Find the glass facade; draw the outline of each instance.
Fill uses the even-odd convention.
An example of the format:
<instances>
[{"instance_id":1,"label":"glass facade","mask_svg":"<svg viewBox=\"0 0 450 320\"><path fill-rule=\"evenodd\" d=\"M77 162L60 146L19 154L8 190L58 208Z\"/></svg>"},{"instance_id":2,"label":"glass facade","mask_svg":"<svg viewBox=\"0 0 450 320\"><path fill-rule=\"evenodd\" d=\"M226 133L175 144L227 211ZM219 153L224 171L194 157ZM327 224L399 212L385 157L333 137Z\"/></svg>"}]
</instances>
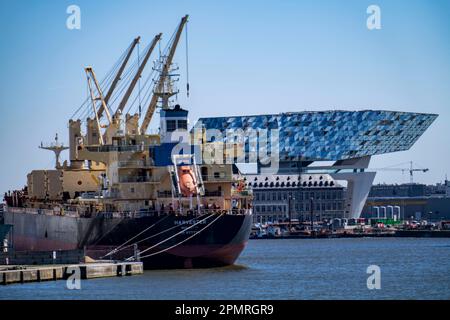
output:
<instances>
[{"instance_id":1,"label":"glass facade","mask_svg":"<svg viewBox=\"0 0 450 320\"><path fill-rule=\"evenodd\" d=\"M298 112L267 115L208 118L201 118L195 127L202 126L206 129L216 129L222 132L223 140L226 141L227 132L231 135L240 129L244 131L244 138L246 142L246 151L248 151L248 138L246 134L249 130L268 129L270 134L270 129L278 129L279 147L280 161L335 161L399 151L408 150L432 123L437 118L437 114L429 114L374 110L365 110L363 111L334 111L312 112Z\"/></svg>"}]
</instances>

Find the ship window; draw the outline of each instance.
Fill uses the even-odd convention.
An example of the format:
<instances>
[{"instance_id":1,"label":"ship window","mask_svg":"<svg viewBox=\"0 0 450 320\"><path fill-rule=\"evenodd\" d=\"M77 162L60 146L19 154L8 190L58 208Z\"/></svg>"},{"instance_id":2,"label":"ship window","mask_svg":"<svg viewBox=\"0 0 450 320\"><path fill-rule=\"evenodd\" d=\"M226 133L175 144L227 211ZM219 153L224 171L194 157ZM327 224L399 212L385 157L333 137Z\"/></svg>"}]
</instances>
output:
<instances>
[{"instance_id":1,"label":"ship window","mask_svg":"<svg viewBox=\"0 0 450 320\"><path fill-rule=\"evenodd\" d=\"M187 120L178 120L178 129L186 129L187 131Z\"/></svg>"},{"instance_id":2,"label":"ship window","mask_svg":"<svg viewBox=\"0 0 450 320\"><path fill-rule=\"evenodd\" d=\"M167 132L172 132L176 130L176 120L167 120Z\"/></svg>"},{"instance_id":3,"label":"ship window","mask_svg":"<svg viewBox=\"0 0 450 320\"><path fill-rule=\"evenodd\" d=\"M218 179L219 177L220 179L220 173L218 172L214 172L214 178Z\"/></svg>"},{"instance_id":4,"label":"ship window","mask_svg":"<svg viewBox=\"0 0 450 320\"><path fill-rule=\"evenodd\" d=\"M133 187L131 187L130 190L131 193L134 193L135 192L135 188Z\"/></svg>"}]
</instances>

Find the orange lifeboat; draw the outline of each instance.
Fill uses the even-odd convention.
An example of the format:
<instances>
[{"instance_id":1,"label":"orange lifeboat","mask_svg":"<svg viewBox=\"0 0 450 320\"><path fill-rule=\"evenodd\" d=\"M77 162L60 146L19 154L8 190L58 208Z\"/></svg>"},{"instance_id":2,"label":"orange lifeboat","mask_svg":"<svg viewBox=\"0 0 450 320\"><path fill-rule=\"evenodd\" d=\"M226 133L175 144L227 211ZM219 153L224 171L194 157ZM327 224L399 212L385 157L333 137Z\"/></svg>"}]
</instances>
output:
<instances>
[{"instance_id":1,"label":"orange lifeboat","mask_svg":"<svg viewBox=\"0 0 450 320\"><path fill-rule=\"evenodd\" d=\"M178 168L178 172L179 180L180 190L183 196L187 197L192 195L196 195L197 189L196 187L197 185L196 179L193 171L191 167L187 166L181 166Z\"/></svg>"}]
</instances>

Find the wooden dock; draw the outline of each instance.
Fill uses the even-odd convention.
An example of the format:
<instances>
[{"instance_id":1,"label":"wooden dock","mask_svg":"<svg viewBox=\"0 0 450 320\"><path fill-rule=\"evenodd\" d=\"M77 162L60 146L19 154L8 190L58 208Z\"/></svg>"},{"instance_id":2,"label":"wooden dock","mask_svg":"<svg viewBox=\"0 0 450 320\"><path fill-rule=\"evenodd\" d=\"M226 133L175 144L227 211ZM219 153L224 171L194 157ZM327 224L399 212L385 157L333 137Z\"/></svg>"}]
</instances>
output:
<instances>
[{"instance_id":1,"label":"wooden dock","mask_svg":"<svg viewBox=\"0 0 450 320\"><path fill-rule=\"evenodd\" d=\"M7 284L20 283L35 282L66 279L73 275L75 267L80 269L80 279L84 280L89 279L107 277L116 277L136 275L143 273L143 266L142 262L98 262L96 263L75 264L65 265L46 265L38 266L0 265L0 284L7 285Z\"/></svg>"}]
</instances>

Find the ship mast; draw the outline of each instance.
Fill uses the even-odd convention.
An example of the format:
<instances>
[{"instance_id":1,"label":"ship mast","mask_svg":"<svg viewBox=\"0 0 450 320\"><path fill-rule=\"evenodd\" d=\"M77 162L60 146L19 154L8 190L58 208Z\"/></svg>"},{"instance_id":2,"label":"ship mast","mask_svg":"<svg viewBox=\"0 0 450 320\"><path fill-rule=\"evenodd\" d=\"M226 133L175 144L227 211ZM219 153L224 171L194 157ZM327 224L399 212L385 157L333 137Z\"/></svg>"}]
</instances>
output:
<instances>
[{"instance_id":1,"label":"ship mast","mask_svg":"<svg viewBox=\"0 0 450 320\"><path fill-rule=\"evenodd\" d=\"M56 157L55 166L56 169L60 169L61 167L60 160L59 162L61 152L70 148L63 145L64 144L59 143L58 139L58 135L56 132L55 138L55 142L48 145L44 145L41 141L41 145L39 147L40 149L52 151L55 153L55 159Z\"/></svg>"},{"instance_id":2,"label":"ship mast","mask_svg":"<svg viewBox=\"0 0 450 320\"><path fill-rule=\"evenodd\" d=\"M159 98L161 98L162 104L163 109L169 109L169 98L179 92L173 90L173 82L171 79L171 67L174 55L179 41L184 27L188 20L188 14L182 18L177 30L168 54L166 57L161 57L160 62L161 68L157 70L160 72L159 78L156 82L152 97L146 112L141 128L141 134L145 134L148 127L155 111Z\"/></svg>"}]
</instances>

